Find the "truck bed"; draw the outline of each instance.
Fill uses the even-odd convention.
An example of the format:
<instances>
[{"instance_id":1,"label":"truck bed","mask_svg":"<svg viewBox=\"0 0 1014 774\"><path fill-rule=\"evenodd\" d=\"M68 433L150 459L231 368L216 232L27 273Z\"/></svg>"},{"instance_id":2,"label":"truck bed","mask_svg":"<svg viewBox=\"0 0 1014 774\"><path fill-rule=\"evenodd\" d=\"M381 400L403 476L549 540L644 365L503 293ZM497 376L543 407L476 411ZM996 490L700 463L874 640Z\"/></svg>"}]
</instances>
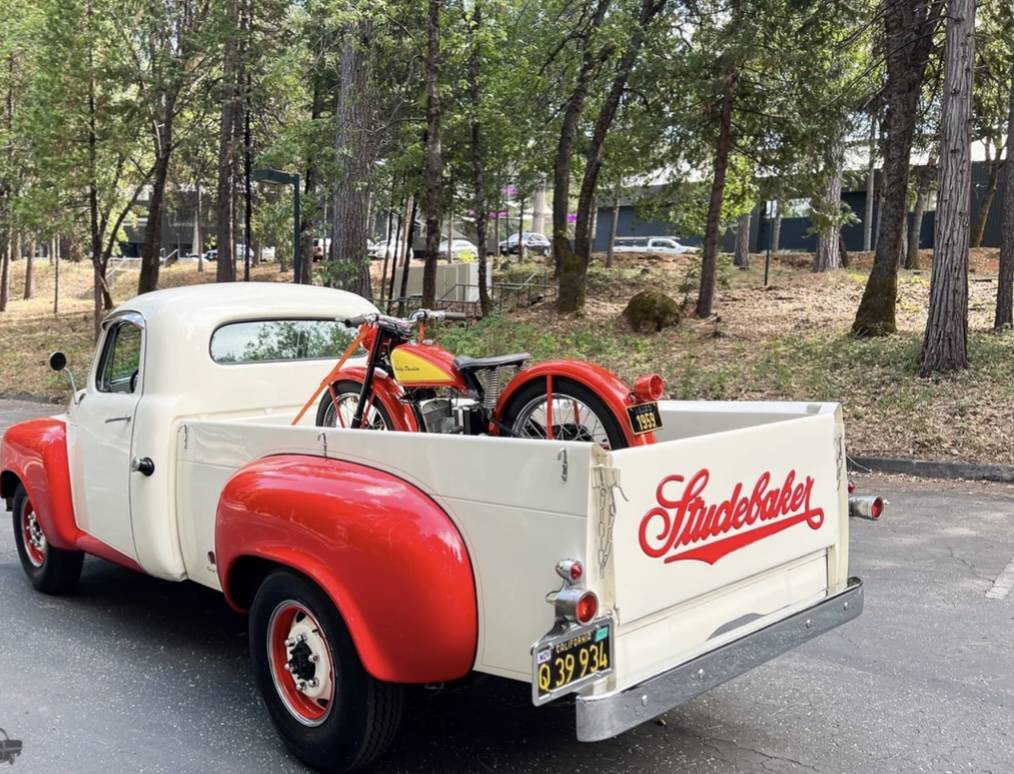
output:
<instances>
[{"instance_id":1,"label":"truck bed","mask_svg":"<svg viewBox=\"0 0 1014 774\"><path fill-rule=\"evenodd\" d=\"M659 404L665 427L654 445L610 452L583 443L294 427L284 415L186 421L178 432L176 509L184 564L189 578L218 589L216 567L210 562L218 497L229 478L246 463L267 455L297 453L351 461L392 473L416 486L440 504L459 528L471 557L477 585L479 633L475 670L530 682L530 646L553 626L554 616L545 594L560 585L553 568L561 558L583 558L589 587L597 592L605 609L613 608L616 624L616 669L595 693L616 691L779 619L845 587L847 570L847 512L842 429L838 404L685 402L667 401ZM639 536L641 521L658 505L658 486L666 476L684 476L662 489L667 500L679 496L688 479L701 469L709 472L702 495L711 505L730 498L737 484L749 495L759 478L768 472L772 487L782 487L789 470L795 471L792 488L811 477L807 501L822 512L819 530L801 522L715 556L667 560L672 552L654 558L644 553ZM682 547L687 551L703 548L729 536L716 535ZM663 519L657 514L645 533L652 548Z\"/></svg>"}]
</instances>

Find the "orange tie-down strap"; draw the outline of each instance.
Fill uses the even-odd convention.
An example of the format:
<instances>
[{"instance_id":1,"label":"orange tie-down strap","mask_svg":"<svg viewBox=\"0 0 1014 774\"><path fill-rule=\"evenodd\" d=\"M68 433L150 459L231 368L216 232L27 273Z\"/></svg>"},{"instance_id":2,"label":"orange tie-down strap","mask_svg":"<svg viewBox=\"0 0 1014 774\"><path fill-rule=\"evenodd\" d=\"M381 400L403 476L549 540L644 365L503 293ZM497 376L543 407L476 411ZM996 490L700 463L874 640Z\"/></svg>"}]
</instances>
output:
<instances>
[{"instance_id":1,"label":"orange tie-down strap","mask_svg":"<svg viewBox=\"0 0 1014 774\"><path fill-rule=\"evenodd\" d=\"M346 350L336 364L328 373L320 383L294 419L291 424L294 426L298 424L308 410L316 401L325 388L331 390L332 401L335 397L331 385L346 362L358 349L364 338L365 333L362 329Z\"/></svg>"}]
</instances>

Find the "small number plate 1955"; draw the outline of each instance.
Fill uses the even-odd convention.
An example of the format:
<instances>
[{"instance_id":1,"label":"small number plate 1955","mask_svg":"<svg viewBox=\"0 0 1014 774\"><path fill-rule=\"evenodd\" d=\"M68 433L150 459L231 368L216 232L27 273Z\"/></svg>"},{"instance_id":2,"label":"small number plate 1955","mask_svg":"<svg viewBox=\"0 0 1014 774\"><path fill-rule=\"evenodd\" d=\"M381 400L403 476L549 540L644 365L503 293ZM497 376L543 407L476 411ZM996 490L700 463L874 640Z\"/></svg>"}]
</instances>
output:
<instances>
[{"instance_id":1,"label":"small number plate 1955","mask_svg":"<svg viewBox=\"0 0 1014 774\"><path fill-rule=\"evenodd\" d=\"M594 680L598 680L612 671L613 662L612 643L612 619L605 619L582 627L571 629L564 633L541 639L533 648L533 704L540 705L578 690Z\"/></svg>"},{"instance_id":2,"label":"small number plate 1955","mask_svg":"<svg viewBox=\"0 0 1014 774\"><path fill-rule=\"evenodd\" d=\"M657 402L651 402L628 407L627 410L629 420L634 434L638 435L662 429L662 421Z\"/></svg>"}]
</instances>

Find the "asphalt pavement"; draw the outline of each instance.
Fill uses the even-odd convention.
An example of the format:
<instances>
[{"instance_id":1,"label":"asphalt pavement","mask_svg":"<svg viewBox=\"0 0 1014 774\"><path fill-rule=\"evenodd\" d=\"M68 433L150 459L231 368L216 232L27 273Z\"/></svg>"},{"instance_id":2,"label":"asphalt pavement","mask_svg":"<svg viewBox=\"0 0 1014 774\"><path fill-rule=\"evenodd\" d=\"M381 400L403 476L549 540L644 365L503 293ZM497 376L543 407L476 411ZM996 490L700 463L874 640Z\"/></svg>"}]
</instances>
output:
<instances>
[{"instance_id":1,"label":"asphalt pavement","mask_svg":"<svg viewBox=\"0 0 1014 774\"><path fill-rule=\"evenodd\" d=\"M564 699L539 709L532 707L527 686L481 675L437 691L413 690L400 736L390 754L374 769L379 772L720 772L1014 772L1014 592L1005 597L1003 572L1014 556L1014 486L871 477L858 478L860 489L885 494L892 503L881 523L852 522L851 567L866 583L865 611L859 619L618 738L589 746L573 739L573 705ZM220 595L193 584L158 581L88 558L77 594L59 599L32 592L18 562L6 511L0 530L0 726L24 747L11 772L285 772L305 770L280 744L262 707L248 667L245 619L229 611ZM0 401L0 428L17 419L55 411L53 407Z\"/></svg>"}]
</instances>

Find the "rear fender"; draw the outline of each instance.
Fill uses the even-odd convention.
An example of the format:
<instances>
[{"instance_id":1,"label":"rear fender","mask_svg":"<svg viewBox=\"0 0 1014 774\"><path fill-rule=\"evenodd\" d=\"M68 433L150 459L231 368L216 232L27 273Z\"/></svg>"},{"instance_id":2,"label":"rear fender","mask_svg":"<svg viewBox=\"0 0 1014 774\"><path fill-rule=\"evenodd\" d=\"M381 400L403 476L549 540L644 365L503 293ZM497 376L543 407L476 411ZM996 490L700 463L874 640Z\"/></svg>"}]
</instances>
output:
<instances>
[{"instance_id":1,"label":"rear fender","mask_svg":"<svg viewBox=\"0 0 1014 774\"><path fill-rule=\"evenodd\" d=\"M252 462L232 476L220 496L216 524L216 557L222 587L231 606L241 610L249 604L250 579L241 576L250 559L282 565L306 575L327 593L343 616L365 669L378 680L403 683L439 682L462 677L472 669L476 653L478 624L475 585L469 555L461 535L446 513L418 488L388 473L344 461L301 455L277 455Z\"/></svg>"},{"instance_id":2,"label":"rear fender","mask_svg":"<svg viewBox=\"0 0 1014 774\"><path fill-rule=\"evenodd\" d=\"M500 420L512 396L523 387L535 380L544 380L549 376L568 379L588 388L601 398L620 423L629 446L649 445L655 440L653 432L635 436L632 430L626 409L637 402L630 388L612 372L595 364L577 360L554 360L539 363L520 372L506 387L500 397L494 412L494 418Z\"/></svg>"},{"instance_id":3,"label":"rear fender","mask_svg":"<svg viewBox=\"0 0 1014 774\"><path fill-rule=\"evenodd\" d=\"M415 415L410 405L402 400L404 392L398 383L389 375L383 371L377 370L374 374L372 385L376 401L379 400L391 418L394 425L394 430L408 432L417 432L419 428ZM338 372L335 381L351 380L362 384L366 376L366 368L362 366L349 366Z\"/></svg>"}]
</instances>

